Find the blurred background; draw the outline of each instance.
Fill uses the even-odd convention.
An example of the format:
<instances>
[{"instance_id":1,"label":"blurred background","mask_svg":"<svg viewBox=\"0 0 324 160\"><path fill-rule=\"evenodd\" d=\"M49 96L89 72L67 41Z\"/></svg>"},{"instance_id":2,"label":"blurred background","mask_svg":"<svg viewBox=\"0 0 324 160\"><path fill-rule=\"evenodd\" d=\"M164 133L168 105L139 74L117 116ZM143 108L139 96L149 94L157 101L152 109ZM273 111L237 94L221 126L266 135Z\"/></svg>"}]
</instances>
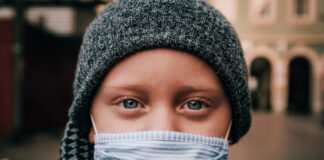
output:
<instances>
[{"instance_id":1,"label":"blurred background","mask_svg":"<svg viewBox=\"0 0 324 160\"><path fill-rule=\"evenodd\" d=\"M324 0L205 0L210 4L221 11L233 25L241 40L249 72L249 86L253 103L253 118L251 130L238 144L230 147L229 159L295 159L312 159L317 160L324 159L324 41ZM77 58L82 38L86 28L99 12L113 1L111 0L0 0L0 160L17 159L43 159L50 160L59 158L59 144L62 137L64 126L68 119L67 115L69 106L72 102L72 86Z\"/></svg>"}]
</instances>

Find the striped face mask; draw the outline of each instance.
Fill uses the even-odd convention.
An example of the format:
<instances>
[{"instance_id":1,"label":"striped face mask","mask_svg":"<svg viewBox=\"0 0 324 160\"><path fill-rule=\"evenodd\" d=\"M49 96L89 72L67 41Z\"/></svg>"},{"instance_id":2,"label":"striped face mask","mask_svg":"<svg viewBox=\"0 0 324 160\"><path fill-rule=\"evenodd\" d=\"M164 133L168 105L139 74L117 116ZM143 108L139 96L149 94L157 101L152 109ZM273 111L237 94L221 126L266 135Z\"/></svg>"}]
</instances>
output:
<instances>
[{"instance_id":1,"label":"striped face mask","mask_svg":"<svg viewBox=\"0 0 324 160\"><path fill-rule=\"evenodd\" d=\"M94 136L95 142L94 160L101 160L103 159L108 160L127 160L141 160L148 159L152 160L163 159L168 160L172 159L181 160L195 160L199 159L218 160L226 160L228 153L228 137L230 126L225 138L211 137L201 135L186 133L171 131L150 131L132 132L112 134L108 133L98 133L91 116L91 118L96 135Z\"/></svg>"}]
</instances>

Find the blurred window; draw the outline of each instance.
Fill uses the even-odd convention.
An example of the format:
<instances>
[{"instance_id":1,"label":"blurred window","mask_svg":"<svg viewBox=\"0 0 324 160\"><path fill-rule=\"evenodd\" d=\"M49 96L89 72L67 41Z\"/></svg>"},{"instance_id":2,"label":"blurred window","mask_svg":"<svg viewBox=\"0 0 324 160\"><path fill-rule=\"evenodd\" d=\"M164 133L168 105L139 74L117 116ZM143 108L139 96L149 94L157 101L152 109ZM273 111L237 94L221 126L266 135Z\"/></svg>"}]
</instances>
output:
<instances>
[{"instance_id":1,"label":"blurred window","mask_svg":"<svg viewBox=\"0 0 324 160\"><path fill-rule=\"evenodd\" d=\"M249 11L248 9L249 15L249 20L250 24L257 26L265 26L274 24L275 20L276 20L277 10L277 0L249 0Z\"/></svg>"},{"instance_id":2,"label":"blurred window","mask_svg":"<svg viewBox=\"0 0 324 160\"><path fill-rule=\"evenodd\" d=\"M40 25L38 26L42 27L50 32L60 35L67 36L72 35L75 29L75 12L72 8L68 7L33 7L26 10L26 14L28 22L35 25Z\"/></svg>"},{"instance_id":3,"label":"blurred window","mask_svg":"<svg viewBox=\"0 0 324 160\"><path fill-rule=\"evenodd\" d=\"M206 2L207 2L211 5L219 10L230 22L235 23L236 19L237 19L238 5L238 0L206 0Z\"/></svg>"},{"instance_id":4,"label":"blurred window","mask_svg":"<svg viewBox=\"0 0 324 160\"><path fill-rule=\"evenodd\" d=\"M96 6L95 11L97 15L101 13L107 6L111 4L114 0L102 0L106 3L102 4L100 4Z\"/></svg>"},{"instance_id":5,"label":"blurred window","mask_svg":"<svg viewBox=\"0 0 324 160\"><path fill-rule=\"evenodd\" d=\"M295 10L296 14L300 17L303 16L307 16L309 7L309 1L307 0L295 0L298 1L294 4L296 4L295 6Z\"/></svg>"},{"instance_id":6,"label":"blurred window","mask_svg":"<svg viewBox=\"0 0 324 160\"><path fill-rule=\"evenodd\" d=\"M14 9L10 7L0 7L0 19L12 19L14 16Z\"/></svg>"},{"instance_id":7,"label":"blurred window","mask_svg":"<svg viewBox=\"0 0 324 160\"><path fill-rule=\"evenodd\" d=\"M287 20L290 25L294 27L307 26L308 26L312 25L316 23L316 14L317 10L316 6L317 4L317 0L288 0L287 3Z\"/></svg>"}]
</instances>

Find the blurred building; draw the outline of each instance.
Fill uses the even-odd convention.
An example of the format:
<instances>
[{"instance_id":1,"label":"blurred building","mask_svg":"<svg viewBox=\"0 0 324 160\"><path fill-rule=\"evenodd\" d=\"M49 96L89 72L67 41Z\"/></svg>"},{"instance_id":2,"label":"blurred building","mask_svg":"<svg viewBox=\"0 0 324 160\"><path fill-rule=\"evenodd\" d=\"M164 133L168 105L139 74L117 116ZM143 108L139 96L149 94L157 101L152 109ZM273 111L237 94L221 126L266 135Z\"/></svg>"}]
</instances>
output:
<instances>
[{"instance_id":1,"label":"blurred building","mask_svg":"<svg viewBox=\"0 0 324 160\"><path fill-rule=\"evenodd\" d=\"M237 31L243 46L250 77L249 83L253 102L253 108L256 110L262 110L303 114L314 113L320 113L323 109L323 101L321 96L324 90L323 82L324 76L324 0L228 0L224 1L218 0L209 0L207 1L220 10L230 20Z\"/></svg>"},{"instance_id":2,"label":"blurred building","mask_svg":"<svg viewBox=\"0 0 324 160\"><path fill-rule=\"evenodd\" d=\"M63 126L66 122L68 109L72 101L72 84L78 52L85 29L96 15L113 0L0 0L0 131L0 135L9 135L15 132L33 132ZM324 91L324 62L324 7L324 0L206 0L225 15L237 31L241 40L250 75L249 82L254 109L277 112L302 113L319 113L324 110L321 96Z\"/></svg>"}]
</instances>

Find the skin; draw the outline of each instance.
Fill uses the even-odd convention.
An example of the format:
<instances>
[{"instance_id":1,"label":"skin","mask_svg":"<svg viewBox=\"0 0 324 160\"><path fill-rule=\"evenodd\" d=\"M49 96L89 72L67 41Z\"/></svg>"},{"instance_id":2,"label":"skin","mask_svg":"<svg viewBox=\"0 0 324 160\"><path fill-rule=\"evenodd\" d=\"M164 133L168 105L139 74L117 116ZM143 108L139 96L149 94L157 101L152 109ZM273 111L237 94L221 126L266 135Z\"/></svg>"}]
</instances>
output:
<instances>
[{"instance_id":1,"label":"skin","mask_svg":"<svg viewBox=\"0 0 324 160\"><path fill-rule=\"evenodd\" d=\"M213 70L204 62L196 57L185 52L169 49L152 49L138 52L116 64L106 76L93 100L91 111L95 124L99 133L115 133L154 130L162 130L183 132L215 137L225 137L228 128L231 120L231 114L230 105L219 79ZM94 144L94 130L92 126L89 136L89 141Z\"/></svg>"}]
</instances>

